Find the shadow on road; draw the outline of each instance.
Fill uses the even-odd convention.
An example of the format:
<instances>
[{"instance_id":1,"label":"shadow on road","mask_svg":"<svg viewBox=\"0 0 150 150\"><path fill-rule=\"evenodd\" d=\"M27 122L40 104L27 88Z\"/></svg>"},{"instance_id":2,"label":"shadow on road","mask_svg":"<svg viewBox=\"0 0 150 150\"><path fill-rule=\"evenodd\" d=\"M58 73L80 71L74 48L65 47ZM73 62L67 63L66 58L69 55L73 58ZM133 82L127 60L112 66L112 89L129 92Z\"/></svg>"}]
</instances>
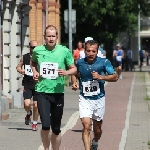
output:
<instances>
[{"instance_id":1,"label":"shadow on road","mask_svg":"<svg viewBox=\"0 0 150 150\"><path fill-rule=\"evenodd\" d=\"M82 132L82 130L72 130L70 131L77 132Z\"/></svg>"},{"instance_id":2,"label":"shadow on road","mask_svg":"<svg viewBox=\"0 0 150 150\"><path fill-rule=\"evenodd\" d=\"M33 129L23 128L9 128L7 129L14 130L31 130Z\"/></svg>"}]
</instances>

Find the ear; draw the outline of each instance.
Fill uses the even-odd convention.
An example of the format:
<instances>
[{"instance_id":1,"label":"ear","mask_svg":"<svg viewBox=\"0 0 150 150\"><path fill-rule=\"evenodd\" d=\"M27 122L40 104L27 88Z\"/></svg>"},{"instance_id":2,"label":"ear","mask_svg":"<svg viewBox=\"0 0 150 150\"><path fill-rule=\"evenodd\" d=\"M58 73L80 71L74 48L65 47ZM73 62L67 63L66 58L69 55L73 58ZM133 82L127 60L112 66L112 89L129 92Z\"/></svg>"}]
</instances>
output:
<instances>
[{"instance_id":1,"label":"ear","mask_svg":"<svg viewBox=\"0 0 150 150\"><path fill-rule=\"evenodd\" d=\"M43 35L45 41L46 38L46 37L47 36Z\"/></svg>"}]
</instances>

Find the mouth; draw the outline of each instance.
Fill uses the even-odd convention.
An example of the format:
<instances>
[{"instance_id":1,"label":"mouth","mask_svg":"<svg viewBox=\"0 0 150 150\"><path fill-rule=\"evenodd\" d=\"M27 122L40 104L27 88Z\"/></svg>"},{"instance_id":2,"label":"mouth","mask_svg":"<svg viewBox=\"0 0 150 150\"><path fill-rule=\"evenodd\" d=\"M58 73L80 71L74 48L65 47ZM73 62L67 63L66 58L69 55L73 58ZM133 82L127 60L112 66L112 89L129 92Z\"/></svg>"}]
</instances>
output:
<instances>
[{"instance_id":1,"label":"mouth","mask_svg":"<svg viewBox=\"0 0 150 150\"><path fill-rule=\"evenodd\" d=\"M95 59L91 56L89 57L87 58L89 59Z\"/></svg>"},{"instance_id":2,"label":"mouth","mask_svg":"<svg viewBox=\"0 0 150 150\"><path fill-rule=\"evenodd\" d=\"M49 42L50 44L54 43L54 41L50 40Z\"/></svg>"}]
</instances>

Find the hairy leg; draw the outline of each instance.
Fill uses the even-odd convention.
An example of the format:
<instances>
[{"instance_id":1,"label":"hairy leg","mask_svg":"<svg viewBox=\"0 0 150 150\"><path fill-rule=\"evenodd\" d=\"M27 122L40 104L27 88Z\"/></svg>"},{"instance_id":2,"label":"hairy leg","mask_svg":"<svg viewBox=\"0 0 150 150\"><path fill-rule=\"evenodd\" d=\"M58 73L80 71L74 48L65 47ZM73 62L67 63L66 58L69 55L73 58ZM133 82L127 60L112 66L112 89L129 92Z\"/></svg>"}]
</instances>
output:
<instances>
[{"instance_id":1,"label":"hairy leg","mask_svg":"<svg viewBox=\"0 0 150 150\"><path fill-rule=\"evenodd\" d=\"M29 99L25 99L24 102L24 106L25 110L27 113L30 112L31 108L30 103L31 100Z\"/></svg>"},{"instance_id":2,"label":"hairy leg","mask_svg":"<svg viewBox=\"0 0 150 150\"><path fill-rule=\"evenodd\" d=\"M61 143L61 133L58 134L60 135L55 135L53 132L51 136L51 141L53 150L59 150L59 147Z\"/></svg>"},{"instance_id":3,"label":"hairy leg","mask_svg":"<svg viewBox=\"0 0 150 150\"><path fill-rule=\"evenodd\" d=\"M38 112L37 101L33 101L33 120L36 121L38 120L38 117L39 113Z\"/></svg>"},{"instance_id":4,"label":"hairy leg","mask_svg":"<svg viewBox=\"0 0 150 150\"><path fill-rule=\"evenodd\" d=\"M41 137L44 148L44 150L49 150L50 142L50 130L41 130Z\"/></svg>"},{"instance_id":5,"label":"hairy leg","mask_svg":"<svg viewBox=\"0 0 150 150\"><path fill-rule=\"evenodd\" d=\"M81 120L83 127L82 139L84 144L85 150L90 150L91 139L90 135L91 127L91 119L88 117L83 117L85 118L81 118Z\"/></svg>"},{"instance_id":6,"label":"hairy leg","mask_svg":"<svg viewBox=\"0 0 150 150\"><path fill-rule=\"evenodd\" d=\"M122 71L122 67L120 66L118 66L118 76L120 76Z\"/></svg>"},{"instance_id":7,"label":"hairy leg","mask_svg":"<svg viewBox=\"0 0 150 150\"><path fill-rule=\"evenodd\" d=\"M94 138L95 142L98 142L99 138L100 139L102 132L101 125L102 127L102 120L100 121L93 120L93 126Z\"/></svg>"}]
</instances>

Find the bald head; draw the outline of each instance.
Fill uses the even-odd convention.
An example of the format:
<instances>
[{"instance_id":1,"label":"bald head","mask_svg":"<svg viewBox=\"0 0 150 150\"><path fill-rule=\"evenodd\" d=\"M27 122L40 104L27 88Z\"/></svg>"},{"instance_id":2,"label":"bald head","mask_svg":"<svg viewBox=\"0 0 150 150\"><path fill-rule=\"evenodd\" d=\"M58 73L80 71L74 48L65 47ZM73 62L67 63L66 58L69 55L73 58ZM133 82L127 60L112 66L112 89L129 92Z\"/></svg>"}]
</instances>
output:
<instances>
[{"instance_id":1,"label":"bald head","mask_svg":"<svg viewBox=\"0 0 150 150\"><path fill-rule=\"evenodd\" d=\"M58 35L58 31L56 27L52 25L48 25L45 29L44 34L45 37L47 33L47 30L54 31L55 31L57 37Z\"/></svg>"},{"instance_id":2,"label":"bald head","mask_svg":"<svg viewBox=\"0 0 150 150\"><path fill-rule=\"evenodd\" d=\"M32 42L31 40L29 45L32 46L37 46L37 41L36 40L32 40Z\"/></svg>"},{"instance_id":3,"label":"bald head","mask_svg":"<svg viewBox=\"0 0 150 150\"><path fill-rule=\"evenodd\" d=\"M37 45L37 41L33 40L31 41L30 41L29 45L30 51L30 53L31 55L34 49L38 44Z\"/></svg>"}]
</instances>

